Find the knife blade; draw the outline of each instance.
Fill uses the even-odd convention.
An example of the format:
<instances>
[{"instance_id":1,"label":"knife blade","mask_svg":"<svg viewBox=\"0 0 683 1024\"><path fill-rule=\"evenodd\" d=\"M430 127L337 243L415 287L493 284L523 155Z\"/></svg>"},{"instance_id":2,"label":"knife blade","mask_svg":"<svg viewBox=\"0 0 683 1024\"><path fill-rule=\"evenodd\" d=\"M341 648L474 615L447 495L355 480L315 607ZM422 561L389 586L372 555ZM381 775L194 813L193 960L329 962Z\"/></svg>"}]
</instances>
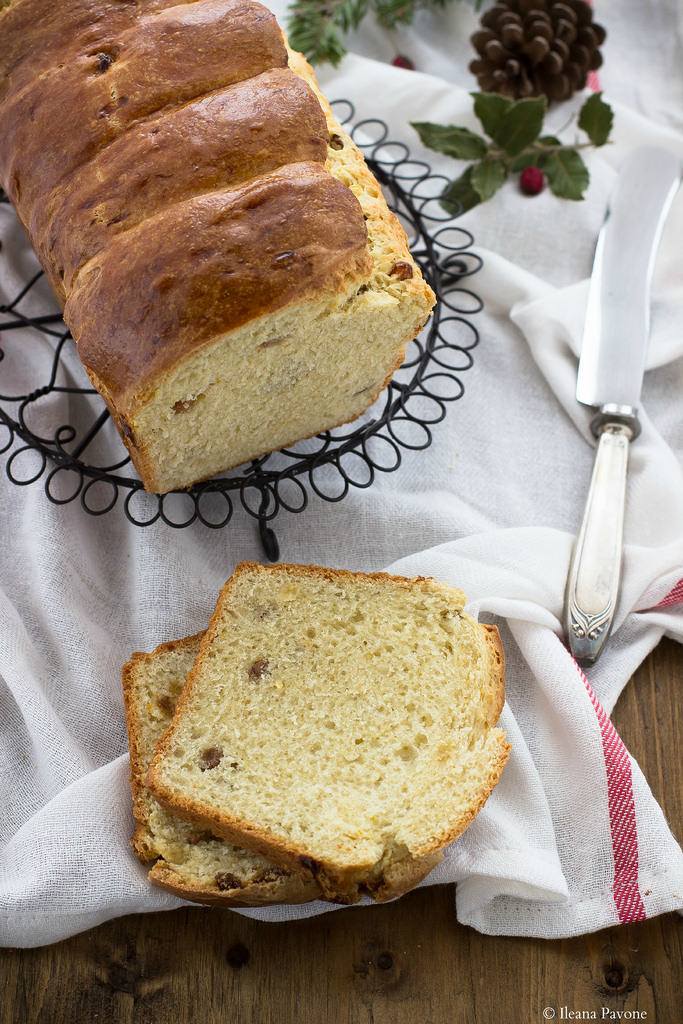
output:
<instances>
[{"instance_id":1,"label":"knife blade","mask_svg":"<svg viewBox=\"0 0 683 1024\"><path fill-rule=\"evenodd\" d=\"M565 598L564 627L570 649L579 664L593 664L602 652L612 626L620 584L627 474L630 443L641 433L638 412L649 339L650 287L663 226L680 183L681 162L671 151L653 147L635 149L624 162L612 193L596 246L575 396L580 403L599 408L590 428L598 441L584 514L570 564Z\"/></svg>"}]
</instances>

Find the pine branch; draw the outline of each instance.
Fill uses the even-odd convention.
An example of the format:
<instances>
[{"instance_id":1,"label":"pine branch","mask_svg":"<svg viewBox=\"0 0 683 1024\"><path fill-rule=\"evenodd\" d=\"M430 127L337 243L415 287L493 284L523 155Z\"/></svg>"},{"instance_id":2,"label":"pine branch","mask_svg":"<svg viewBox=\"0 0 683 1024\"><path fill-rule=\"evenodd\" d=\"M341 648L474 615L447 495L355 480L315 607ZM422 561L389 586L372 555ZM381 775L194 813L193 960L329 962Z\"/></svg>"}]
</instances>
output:
<instances>
[{"instance_id":1,"label":"pine branch","mask_svg":"<svg viewBox=\"0 0 683 1024\"><path fill-rule=\"evenodd\" d=\"M295 0L294 4L290 5L287 28L290 45L296 50L300 51L314 64L329 62L337 66L346 52L340 37L340 33L345 33L357 27L365 16L368 8L368 0Z\"/></svg>"},{"instance_id":2,"label":"pine branch","mask_svg":"<svg viewBox=\"0 0 683 1024\"><path fill-rule=\"evenodd\" d=\"M384 27L391 29L395 28L397 24L411 24L415 13L416 8L420 5L420 0L375 0L374 6L379 23Z\"/></svg>"},{"instance_id":3,"label":"pine branch","mask_svg":"<svg viewBox=\"0 0 683 1024\"><path fill-rule=\"evenodd\" d=\"M302 52L312 64L329 63L336 67L347 52L342 37L351 31L357 29L369 11L374 11L380 24L390 30L401 24L410 24L418 8L438 7L445 8L452 0L293 0L288 9L287 31L291 47Z\"/></svg>"}]
</instances>

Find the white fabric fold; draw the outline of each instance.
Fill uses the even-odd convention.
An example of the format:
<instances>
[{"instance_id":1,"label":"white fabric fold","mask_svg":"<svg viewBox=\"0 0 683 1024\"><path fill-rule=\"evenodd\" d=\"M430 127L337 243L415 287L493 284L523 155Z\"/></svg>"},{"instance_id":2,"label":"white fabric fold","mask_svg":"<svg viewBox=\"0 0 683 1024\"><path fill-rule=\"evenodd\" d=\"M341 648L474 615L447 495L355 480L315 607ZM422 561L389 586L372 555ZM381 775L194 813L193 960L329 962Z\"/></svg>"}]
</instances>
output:
<instances>
[{"instance_id":1,"label":"white fabric fold","mask_svg":"<svg viewBox=\"0 0 683 1024\"><path fill-rule=\"evenodd\" d=\"M21 928L34 939L26 945L41 945L94 926L113 917L149 909L169 909L179 902L159 891L152 905L145 906L148 886L146 869L133 857L123 857L113 870L106 855L107 848L120 848L120 837L131 830L131 813L128 756L124 755L67 786L33 816L27 825L19 829L4 848L0 865L0 891L3 895L0 910L0 934L12 938L21 918ZM36 843L36 831L42 833L42 842ZM86 836L92 837L89 843L83 842Z\"/></svg>"},{"instance_id":2,"label":"white fabric fold","mask_svg":"<svg viewBox=\"0 0 683 1024\"><path fill-rule=\"evenodd\" d=\"M459 918L483 930L511 934L524 930L547 937L593 930L608 919L619 920L612 890L615 874L614 833L624 819L610 820L602 729L583 676L558 636L563 593L544 594L539 585L543 578L565 579L570 539L525 530L499 532L487 551L486 537L471 538L400 561L392 570L413 575L417 571L448 580L458 579L473 599L469 607L488 620L493 612L507 621L507 707L502 719L513 745L510 764L485 811L448 853L458 880L457 897ZM683 857L639 769L629 758L634 800L638 805L638 866L643 902L649 913L682 907ZM590 676L623 681L664 632L659 623L646 626L647 613L643 613L638 624L639 644L632 635L626 648L613 647ZM531 891L550 872L541 843L532 855L520 856L519 841L534 834L521 809L533 810L538 828L548 809L553 825L544 835L553 835L567 893L561 907L556 906L559 890ZM499 566L507 559L517 557L520 576L526 567L536 567L538 575L515 587L515 596L502 599L495 592ZM656 565L636 555L631 583L634 592L656 586ZM506 816L504 834L484 842L484 855L478 865L480 838L501 803L517 812ZM510 869L500 877L501 849L510 853ZM540 610L526 594L533 590L544 601ZM519 771L514 770L522 753L529 756ZM617 696L603 685L609 705ZM683 624L678 618L677 638L683 639ZM514 716L516 733L510 728L508 715ZM541 789L546 800L539 801L536 789Z\"/></svg>"},{"instance_id":3,"label":"white fabric fold","mask_svg":"<svg viewBox=\"0 0 683 1024\"><path fill-rule=\"evenodd\" d=\"M483 268L466 281L485 306L469 319L480 333L472 368L460 374L466 391L432 430L432 442L424 451L402 451L401 465L333 505L312 495L304 511L279 514L274 524L284 561L434 576L463 588L472 614L499 625L507 658L507 700L501 721L512 744L511 759L485 808L423 885L457 882L457 918L485 933L561 937L683 908L683 855L642 773L614 732L608 717L629 677L664 635L683 643L683 340L679 329L683 291L679 246L683 209L679 198L663 239L653 286L652 339L643 396L643 434L632 447L622 589L613 636L599 663L583 676L561 640L562 601L570 552L581 514L592 463L591 412L574 401L575 376L594 244L614 177L630 145L663 144L683 155L680 111L670 99L683 86L674 0L649 25L648 45L671 65L671 83L643 69L635 102L630 60L640 44L641 4L599 18L624 48L611 47L602 81L615 110L614 144L587 156L592 182L583 203L560 202L547 191L529 201L510 180L496 197L456 222L471 231ZM44 477L20 487L2 475L0 489L0 944L32 947L59 940L117 915L168 909L184 903L152 887L128 846L133 827L120 670L131 653L200 630L208 621L219 589L239 560L264 558L253 520L239 509L224 530L131 525L118 504L104 516L86 515L78 501L56 506L44 494ZM439 53L428 74L407 72L354 53L320 77L329 98L352 100L358 119L382 118L390 134L441 174L455 176L458 164L421 148L411 119L477 126L471 108L467 37L477 17L464 2L441 14L421 12L414 29L397 37L403 48L415 41L419 57ZM0 306L36 268L23 234L6 207L0 209ZM49 350L35 335L19 347L8 332L0 340L0 393L6 395ZM261 920L286 920L339 908L319 904L242 911ZM370 28L357 38L370 48L394 46ZM552 131L566 119L566 109L550 114Z\"/></svg>"}]
</instances>

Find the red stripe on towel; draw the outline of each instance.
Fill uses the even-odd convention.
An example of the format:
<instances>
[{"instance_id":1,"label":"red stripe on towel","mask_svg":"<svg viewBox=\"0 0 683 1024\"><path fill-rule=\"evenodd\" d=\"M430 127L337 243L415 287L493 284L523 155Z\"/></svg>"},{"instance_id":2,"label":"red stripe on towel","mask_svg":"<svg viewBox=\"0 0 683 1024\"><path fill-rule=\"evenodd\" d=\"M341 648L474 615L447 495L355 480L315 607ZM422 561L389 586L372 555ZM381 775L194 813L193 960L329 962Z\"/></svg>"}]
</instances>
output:
<instances>
[{"instance_id":1,"label":"red stripe on towel","mask_svg":"<svg viewBox=\"0 0 683 1024\"><path fill-rule=\"evenodd\" d=\"M683 602L683 577L675 585L672 589L656 607L669 607Z\"/></svg>"},{"instance_id":2,"label":"red stripe on towel","mask_svg":"<svg viewBox=\"0 0 683 1024\"><path fill-rule=\"evenodd\" d=\"M638 883L638 839L633 790L630 757L622 741L582 671L577 665L592 704L596 712L601 732L608 790L608 806L614 861L613 896L620 924L645 919L647 915Z\"/></svg>"}]
</instances>

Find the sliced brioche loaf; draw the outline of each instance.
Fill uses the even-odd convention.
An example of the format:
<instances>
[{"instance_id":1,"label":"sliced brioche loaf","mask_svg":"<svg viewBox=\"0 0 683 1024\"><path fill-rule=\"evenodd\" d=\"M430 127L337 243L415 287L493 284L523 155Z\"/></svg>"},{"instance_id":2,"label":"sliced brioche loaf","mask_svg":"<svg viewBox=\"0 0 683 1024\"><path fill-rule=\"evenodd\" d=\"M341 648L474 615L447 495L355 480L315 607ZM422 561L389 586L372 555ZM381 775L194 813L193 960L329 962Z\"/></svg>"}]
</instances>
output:
<instances>
[{"instance_id":1,"label":"sliced brioche loaf","mask_svg":"<svg viewBox=\"0 0 683 1024\"><path fill-rule=\"evenodd\" d=\"M215 906L254 906L277 902L298 903L316 899L321 895L317 885L276 867L259 856L237 848L206 830L201 830L164 811L146 789L145 780L156 742L170 722L178 696L196 656L201 638L199 634L182 640L163 644L150 653L135 653L122 671L131 766L131 783L137 827L131 841L132 848L142 862L150 865L149 879L155 885L185 899Z\"/></svg>"},{"instance_id":2,"label":"sliced brioche loaf","mask_svg":"<svg viewBox=\"0 0 683 1024\"><path fill-rule=\"evenodd\" d=\"M364 892L383 900L415 886L441 858L443 847L457 837L474 818L497 782L509 752L502 731L495 726L504 702L504 660L497 629L479 624L463 611L464 594L430 579L405 579L384 574L366 575L311 566L240 564L222 592L171 724L158 745L146 782L154 796L170 811L319 884L327 897L352 901Z\"/></svg>"},{"instance_id":3,"label":"sliced brioche loaf","mask_svg":"<svg viewBox=\"0 0 683 1024\"><path fill-rule=\"evenodd\" d=\"M27 231L63 310L85 369L106 402L146 489L157 493L182 488L321 431L355 419L371 405L404 358L405 348L425 323L436 300L409 251L407 238L355 144L336 122L304 58L291 52L272 12L251 0L79 0L55 5L42 0L15 0L0 11L0 180Z\"/></svg>"}]
</instances>

